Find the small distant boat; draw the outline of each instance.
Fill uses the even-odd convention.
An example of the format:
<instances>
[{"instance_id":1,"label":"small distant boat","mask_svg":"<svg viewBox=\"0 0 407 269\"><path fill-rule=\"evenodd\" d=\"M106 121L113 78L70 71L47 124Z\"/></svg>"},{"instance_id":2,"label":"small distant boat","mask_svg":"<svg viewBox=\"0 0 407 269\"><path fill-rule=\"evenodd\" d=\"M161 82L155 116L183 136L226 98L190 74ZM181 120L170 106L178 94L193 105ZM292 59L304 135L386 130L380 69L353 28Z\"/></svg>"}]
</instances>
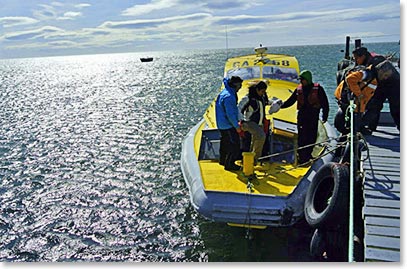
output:
<instances>
[{"instance_id":1,"label":"small distant boat","mask_svg":"<svg viewBox=\"0 0 407 269\"><path fill-rule=\"evenodd\" d=\"M141 62L149 62L153 61L153 57L144 57L140 58Z\"/></svg>"}]
</instances>

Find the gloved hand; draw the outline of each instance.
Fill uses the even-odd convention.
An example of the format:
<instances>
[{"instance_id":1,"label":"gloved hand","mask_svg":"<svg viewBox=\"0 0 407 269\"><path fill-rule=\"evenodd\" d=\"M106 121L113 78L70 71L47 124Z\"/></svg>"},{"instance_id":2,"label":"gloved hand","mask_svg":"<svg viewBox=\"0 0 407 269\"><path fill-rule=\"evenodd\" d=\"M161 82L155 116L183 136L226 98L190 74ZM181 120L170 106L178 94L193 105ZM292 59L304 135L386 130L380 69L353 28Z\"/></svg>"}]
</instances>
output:
<instances>
[{"instance_id":1,"label":"gloved hand","mask_svg":"<svg viewBox=\"0 0 407 269\"><path fill-rule=\"evenodd\" d=\"M242 122L240 120L239 122L239 128L236 129L240 137L243 138L245 137L245 133L242 126Z\"/></svg>"},{"instance_id":2,"label":"gloved hand","mask_svg":"<svg viewBox=\"0 0 407 269\"><path fill-rule=\"evenodd\" d=\"M269 110L269 114L271 114L275 113L279 111L283 103L284 102L280 99L278 99L273 101L272 100L271 105Z\"/></svg>"}]
</instances>

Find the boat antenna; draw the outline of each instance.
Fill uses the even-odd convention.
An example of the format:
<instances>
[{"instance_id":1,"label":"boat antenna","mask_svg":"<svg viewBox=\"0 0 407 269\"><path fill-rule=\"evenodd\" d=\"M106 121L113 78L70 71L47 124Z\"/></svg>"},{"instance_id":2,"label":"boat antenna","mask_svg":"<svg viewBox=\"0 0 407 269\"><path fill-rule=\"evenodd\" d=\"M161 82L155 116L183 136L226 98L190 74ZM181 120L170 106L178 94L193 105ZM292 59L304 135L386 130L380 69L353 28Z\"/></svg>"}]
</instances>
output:
<instances>
[{"instance_id":1,"label":"boat antenna","mask_svg":"<svg viewBox=\"0 0 407 269\"><path fill-rule=\"evenodd\" d=\"M228 38L227 25L225 25L225 29L226 39L226 61L229 57L228 56Z\"/></svg>"}]
</instances>

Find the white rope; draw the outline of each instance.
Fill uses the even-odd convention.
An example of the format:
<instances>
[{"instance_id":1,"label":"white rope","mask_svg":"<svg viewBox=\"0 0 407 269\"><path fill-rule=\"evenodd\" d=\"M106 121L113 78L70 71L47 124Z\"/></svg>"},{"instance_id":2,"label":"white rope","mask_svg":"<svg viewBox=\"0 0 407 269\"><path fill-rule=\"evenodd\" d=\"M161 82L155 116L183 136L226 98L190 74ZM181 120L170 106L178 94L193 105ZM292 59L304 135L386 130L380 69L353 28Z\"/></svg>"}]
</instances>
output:
<instances>
[{"instance_id":1,"label":"white rope","mask_svg":"<svg viewBox=\"0 0 407 269\"><path fill-rule=\"evenodd\" d=\"M354 235L353 231L354 227L354 220L353 216L354 206L353 200L354 194L354 153L353 155L354 149L354 110L356 106L352 98L349 105L350 119L350 180L349 203L349 223L348 258L348 262L353 262L354 252L354 248L353 239Z\"/></svg>"}]
</instances>

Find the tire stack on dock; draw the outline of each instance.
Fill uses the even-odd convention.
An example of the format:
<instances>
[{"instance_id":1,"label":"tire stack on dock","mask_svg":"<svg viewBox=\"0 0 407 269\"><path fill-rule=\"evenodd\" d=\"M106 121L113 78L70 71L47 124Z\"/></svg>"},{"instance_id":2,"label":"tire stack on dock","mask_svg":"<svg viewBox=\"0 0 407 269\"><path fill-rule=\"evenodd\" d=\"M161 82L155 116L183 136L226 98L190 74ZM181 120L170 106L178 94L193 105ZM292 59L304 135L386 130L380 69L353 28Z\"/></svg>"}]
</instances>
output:
<instances>
[{"instance_id":1,"label":"tire stack on dock","mask_svg":"<svg viewBox=\"0 0 407 269\"><path fill-rule=\"evenodd\" d=\"M349 223L349 168L348 164L331 162L323 166L319 169L310 185L305 199L304 210L305 219L311 228L315 229L310 244L310 253L317 261L325 261L344 262L348 261ZM363 261L363 225L361 213L362 200L361 183L356 181L355 187L354 226L353 232L354 236L353 242L354 254L353 261Z\"/></svg>"}]
</instances>

